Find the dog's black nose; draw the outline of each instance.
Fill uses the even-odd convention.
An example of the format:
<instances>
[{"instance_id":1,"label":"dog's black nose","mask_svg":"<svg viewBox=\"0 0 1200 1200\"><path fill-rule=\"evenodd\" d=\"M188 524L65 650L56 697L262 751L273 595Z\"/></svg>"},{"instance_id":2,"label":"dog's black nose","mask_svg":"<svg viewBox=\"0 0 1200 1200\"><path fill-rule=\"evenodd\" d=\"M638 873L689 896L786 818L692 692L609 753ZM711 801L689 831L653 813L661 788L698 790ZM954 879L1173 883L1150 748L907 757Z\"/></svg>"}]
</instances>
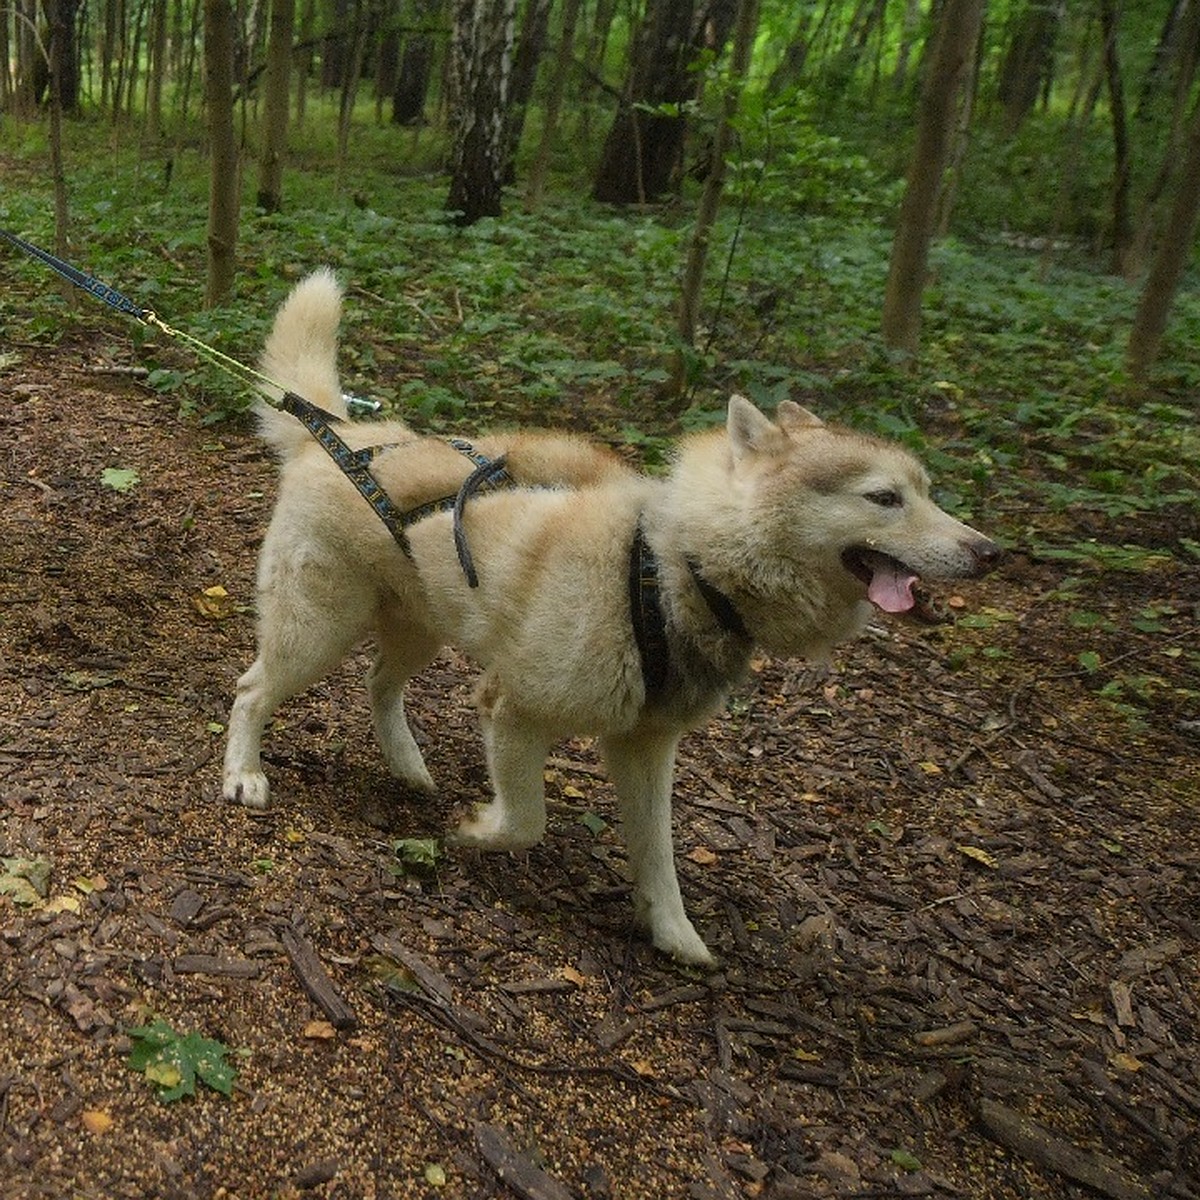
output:
<instances>
[{"instance_id":1,"label":"dog's black nose","mask_svg":"<svg viewBox=\"0 0 1200 1200\"><path fill-rule=\"evenodd\" d=\"M970 543L969 548L976 561L978 574L983 574L993 569L1000 561L1004 554L1003 548L986 537Z\"/></svg>"}]
</instances>

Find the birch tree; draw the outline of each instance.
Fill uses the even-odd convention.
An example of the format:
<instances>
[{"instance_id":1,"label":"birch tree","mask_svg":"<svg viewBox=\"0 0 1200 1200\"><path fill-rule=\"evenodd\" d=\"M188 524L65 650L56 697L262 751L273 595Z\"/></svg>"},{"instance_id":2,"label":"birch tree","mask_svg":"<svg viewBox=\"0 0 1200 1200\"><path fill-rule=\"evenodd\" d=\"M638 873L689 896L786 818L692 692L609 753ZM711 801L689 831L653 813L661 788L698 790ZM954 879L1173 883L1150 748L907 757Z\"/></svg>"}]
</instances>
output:
<instances>
[{"instance_id":1,"label":"birch tree","mask_svg":"<svg viewBox=\"0 0 1200 1200\"><path fill-rule=\"evenodd\" d=\"M451 52L453 89L451 179L447 208L456 214L456 223L470 225L485 216L500 216L506 144L506 114L508 105L514 35L515 0L455 0Z\"/></svg>"}]
</instances>

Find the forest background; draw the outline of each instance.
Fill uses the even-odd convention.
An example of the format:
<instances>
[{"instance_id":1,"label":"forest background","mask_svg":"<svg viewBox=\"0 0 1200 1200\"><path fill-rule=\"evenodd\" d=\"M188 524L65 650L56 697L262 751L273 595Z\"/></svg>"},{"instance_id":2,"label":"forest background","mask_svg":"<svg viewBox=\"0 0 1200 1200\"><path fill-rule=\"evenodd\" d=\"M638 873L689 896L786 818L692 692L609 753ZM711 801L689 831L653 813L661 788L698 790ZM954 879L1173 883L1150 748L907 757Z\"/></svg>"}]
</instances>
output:
<instances>
[{"instance_id":1,"label":"forest background","mask_svg":"<svg viewBox=\"0 0 1200 1200\"><path fill-rule=\"evenodd\" d=\"M1200 657L1195 219L1200 190L1200 2L1170 2L545 0L245 3L222 0L13 0L0 6L0 228L57 252L157 313L180 337L108 309L0 242L0 514L0 891L26 884L27 904L0 895L0 1154L9 1196L501 1195L496 1132L578 1196L884 1195L1197 1197ZM723 714L687 744L674 815L683 885L724 965L711 980L685 975L634 936L610 796L587 744L563 746L548 780L555 821L545 845L498 871L449 850L424 883L396 860L477 802L485 777L462 663L447 657L414 682L408 701L443 790L421 802L390 782L369 739L361 657L280 712L268 756L282 803L264 819L225 806L217 782L230 695L253 652L253 562L274 497L272 464L244 418L250 391L196 348L252 363L286 290L319 264L332 264L348 287L340 367L346 387L430 431L528 423L583 429L656 471L679 432L720 421L733 389L769 408L784 397L914 447L933 470L939 500L1012 550L992 575L942 597L953 623L875 627L825 674L805 663L760 662ZM130 1075L128 1030L154 1017L236 1051L236 1095L165 1105ZM314 977L354 1007L357 1031L312 1030Z\"/></svg>"},{"instance_id":2,"label":"forest background","mask_svg":"<svg viewBox=\"0 0 1200 1200\"><path fill-rule=\"evenodd\" d=\"M220 351L249 360L286 285L317 264L332 263L352 287L344 363L350 385L428 427L520 420L578 425L660 460L666 435L720 418L725 395L739 389L766 406L790 395L827 414L909 441L930 459L950 505L970 516L986 503L1008 542L1095 568L1138 567L1164 552L1192 560L1200 551L1178 514L1195 512L1197 305L1189 261L1200 194L1200 120L1196 81L1200 6L1181 0L1158 4L831 0L812 3L580 0L242 3L56 3L7 6L0 27L4 226L59 251ZM37 345L91 325L124 340L112 353L207 423L242 412L247 391L182 346L55 288L42 270L8 257L0 317L8 341ZM1143 546L1121 520L1148 515L1173 535ZM1058 516L1084 508L1098 517L1085 538Z\"/></svg>"}]
</instances>

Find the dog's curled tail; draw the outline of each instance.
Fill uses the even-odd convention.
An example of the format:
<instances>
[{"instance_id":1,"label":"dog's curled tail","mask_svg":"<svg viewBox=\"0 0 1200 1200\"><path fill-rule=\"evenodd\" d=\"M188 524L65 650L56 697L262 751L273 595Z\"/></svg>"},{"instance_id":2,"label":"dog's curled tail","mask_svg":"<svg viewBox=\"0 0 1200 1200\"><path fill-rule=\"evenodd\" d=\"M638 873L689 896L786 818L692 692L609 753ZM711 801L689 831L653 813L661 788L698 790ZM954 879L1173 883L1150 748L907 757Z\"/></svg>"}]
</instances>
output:
<instances>
[{"instance_id":1,"label":"dog's curled tail","mask_svg":"<svg viewBox=\"0 0 1200 1200\"><path fill-rule=\"evenodd\" d=\"M278 400L285 388L337 417L345 419L349 415L342 393L337 368L338 331L341 317L342 289L331 269L319 268L296 285L278 311L260 362L262 373L282 388L263 388L267 394ZM262 437L285 459L311 441L311 436L297 419L260 400L254 405Z\"/></svg>"}]
</instances>

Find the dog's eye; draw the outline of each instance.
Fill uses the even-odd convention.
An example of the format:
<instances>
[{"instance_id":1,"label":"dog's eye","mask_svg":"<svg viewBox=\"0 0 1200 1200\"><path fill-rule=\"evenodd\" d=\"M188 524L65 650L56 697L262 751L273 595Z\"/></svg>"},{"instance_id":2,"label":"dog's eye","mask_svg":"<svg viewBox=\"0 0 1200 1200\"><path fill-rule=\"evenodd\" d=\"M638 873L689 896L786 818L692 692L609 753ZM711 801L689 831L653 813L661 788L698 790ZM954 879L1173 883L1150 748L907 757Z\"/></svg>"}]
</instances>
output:
<instances>
[{"instance_id":1,"label":"dog's eye","mask_svg":"<svg viewBox=\"0 0 1200 1200\"><path fill-rule=\"evenodd\" d=\"M902 506L904 500L898 491L887 489L882 489L865 494L864 498L873 504L885 508L894 508Z\"/></svg>"}]
</instances>

